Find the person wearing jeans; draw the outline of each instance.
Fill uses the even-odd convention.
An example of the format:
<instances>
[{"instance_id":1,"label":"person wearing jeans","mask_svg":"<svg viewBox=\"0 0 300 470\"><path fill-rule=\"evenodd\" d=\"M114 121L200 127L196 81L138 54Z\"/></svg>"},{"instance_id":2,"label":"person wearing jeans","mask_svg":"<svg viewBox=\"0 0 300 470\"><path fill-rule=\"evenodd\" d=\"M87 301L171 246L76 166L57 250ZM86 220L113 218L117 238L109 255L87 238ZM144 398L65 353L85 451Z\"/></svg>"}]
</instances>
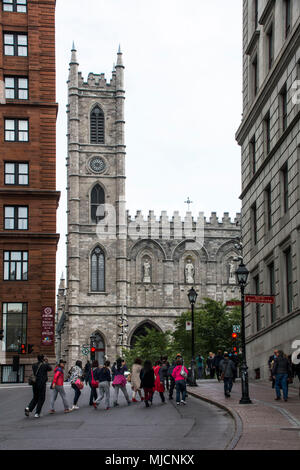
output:
<instances>
[{"instance_id":1,"label":"person wearing jeans","mask_svg":"<svg viewBox=\"0 0 300 470\"><path fill-rule=\"evenodd\" d=\"M224 394L226 398L230 397L230 394L232 389L233 383L233 379L235 375L236 369L236 367L234 363L229 357L229 356L228 352L224 352L224 359L220 361L219 366L220 371L222 375L221 374L221 379L224 380Z\"/></svg>"},{"instance_id":2,"label":"person wearing jeans","mask_svg":"<svg viewBox=\"0 0 300 470\"><path fill-rule=\"evenodd\" d=\"M177 405L180 405L180 403L185 405L186 404L185 400L186 396L186 381L188 374L188 370L183 366L183 362L181 358L176 359L176 366L173 371L172 373L172 377L173 377L175 381L176 391L176 401ZM180 401L180 396L182 396L181 400ZM187 375L182 375L185 374Z\"/></svg>"},{"instance_id":3,"label":"person wearing jeans","mask_svg":"<svg viewBox=\"0 0 300 470\"><path fill-rule=\"evenodd\" d=\"M106 409L107 411L110 407L110 390L111 376L109 367L110 365L110 361L105 361L104 365L105 366L101 368L97 368L94 373L93 371L94 376L94 380L99 381L99 396L96 401L92 402L95 409L97 409L97 407L100 403L103 398L105 397L105 403Z\"/></svg>"},{"instance_id":4,"label":"person wearing jeans","mask_svg":"<svg viewBox=\"0 0 300 470\"><path fill-rule=\"evenodd\" d=\"M55 413L54 404L59 393L61 397L64 405L64 413L68 413L72 411L69 406L64 388L64 371L65 363L66 362L61 359L59 362L58 366L56 368L55 367L53 380L50 388L52 389L51 406L50 414L51 412L51 414Z\"/></svg>"},{"instance_id":5,"label":"person wearing jeans","mask_svg":"<svg viewBox=\"0 0 300 470\"><path fill-rule=\"evenodd\" d=\"M288 376L292 377L292 372L290 364L287 357L285 357L283 351L279 351L277 356L274 361L274 364L272 370L272 375L275 379L275 384L276 396L275 400L280 400L281 396L280 387L282 387L284 401L288 401Z\"/></svg>"}]
</instances>

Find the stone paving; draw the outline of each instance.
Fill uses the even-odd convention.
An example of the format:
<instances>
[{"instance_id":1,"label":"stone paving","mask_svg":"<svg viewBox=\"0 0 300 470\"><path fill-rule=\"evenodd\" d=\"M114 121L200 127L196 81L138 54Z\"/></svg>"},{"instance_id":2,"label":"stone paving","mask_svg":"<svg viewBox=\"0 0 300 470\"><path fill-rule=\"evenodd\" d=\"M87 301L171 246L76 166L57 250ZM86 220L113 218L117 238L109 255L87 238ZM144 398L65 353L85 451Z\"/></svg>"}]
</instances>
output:
<instances>
[{"instance_id":1,"label":"stone paving","mask_svg":"<svg viewBox=\"0 0 300 470\"><path fill-rule=\"evenodd\" d=\"M238 450L300 450L300 407L299 386L298 379L294 379L295 383L289 386L289 397L287 403L282 399L279 401L275 401L275 391L271 386L270 382L260 380L249 383L249 393L252 404L245 405L241 405L239 401L241 397L241 384L239 379L235 384L234 383L230 398L225 398L224 393L223 383L216 380L197 380L198 387L188 387L188 392L193 395L227 409L234 416L236 423L236 434L232 444L232 448Z\"/></svg>"}]
</instances>

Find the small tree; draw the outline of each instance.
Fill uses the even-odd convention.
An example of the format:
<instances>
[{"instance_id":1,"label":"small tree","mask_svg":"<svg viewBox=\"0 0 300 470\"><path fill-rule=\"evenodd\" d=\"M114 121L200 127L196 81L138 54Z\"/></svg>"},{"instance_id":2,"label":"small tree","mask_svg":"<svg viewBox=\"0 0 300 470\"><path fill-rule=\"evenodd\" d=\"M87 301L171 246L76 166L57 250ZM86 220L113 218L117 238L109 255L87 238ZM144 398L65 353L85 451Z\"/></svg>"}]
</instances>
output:
<instances>
[{"instance_id":1,"label":"small tree","mask_svg":"<svg viewBox=\"0 0 300 470\"><path fill-rule=\"evenodd\" d=\"M199 308L195 309L194 315L195 345L195 355L201 354L206 357L210 351L215 353L218 349L227 350L231 350L233 345L231 336L234 325L240 325L241 321L241 314L240 307L235 307L229 310L225 307L227 305L205 297L204 304ZM172 335L174 340L174 347L181 351L184 357L185 361L190 361L192 352L191 335L191 331L186 331L186 321L191 321L191 311L182 314L175 322L175 330Z\"/></svg>"}]
</instances>

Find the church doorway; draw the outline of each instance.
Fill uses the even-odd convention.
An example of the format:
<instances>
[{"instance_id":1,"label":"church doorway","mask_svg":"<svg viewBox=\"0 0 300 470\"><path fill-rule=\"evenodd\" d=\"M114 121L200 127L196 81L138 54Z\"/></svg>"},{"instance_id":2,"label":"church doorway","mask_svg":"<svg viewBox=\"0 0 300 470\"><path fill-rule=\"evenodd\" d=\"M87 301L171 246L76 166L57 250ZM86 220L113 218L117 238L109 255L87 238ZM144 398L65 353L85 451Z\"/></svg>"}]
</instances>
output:
<instances>
[{"instance_id":1,"label":"church doorway","mask_svg":"<svg viewBox=\"0 0 300 470\"><path fill-rule=\"evenodd\" d=\"M146 322L137 327L133 334L132 333L130 344L130 348L133 348L139 336L146 336L147 334L146 328L149 329L159 331L161 330L156 326L153 324L149 322Z\"/></svg>"},{"instance_id":2,"label":"church doorway","mask_svg":"<svg viewBox=\"0 0 300 470\"><path fill-rule=\"evenodd\" d=\"M99 365L104 365L105 357L105 347L104 340L102 336L99 332L95 332L95 333L91 335L90 339L91 345L91 347L95 348L95 352L91 352L91 361L96 360L98 361Z\"/></svg>"}]
</instances>

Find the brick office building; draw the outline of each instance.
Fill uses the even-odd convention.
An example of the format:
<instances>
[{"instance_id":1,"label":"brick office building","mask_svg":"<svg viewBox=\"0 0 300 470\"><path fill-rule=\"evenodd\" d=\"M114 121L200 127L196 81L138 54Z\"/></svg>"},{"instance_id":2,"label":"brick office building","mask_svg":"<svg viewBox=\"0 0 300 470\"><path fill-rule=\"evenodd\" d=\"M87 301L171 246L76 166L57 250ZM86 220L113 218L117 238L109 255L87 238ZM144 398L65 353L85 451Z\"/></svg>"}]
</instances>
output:
<instances>
[{"instance_id":1,"label":"brick office building","mask_svg":"<svg viewBox=\"0 0 300 470\"><path fill-rule=\"evenodd\" d=\"M58 107L56 103L55 54L55 0L2 0L0 14L1 40L0 67L1 92L0 117L1 126L0 141L0 287L0 328L4 330L0 356L2 382L19 380L23 381L30 370L37 353L41 352L49 357L50 362L54 361L54 339L52 335L52 313L55 309L55 288L56 252L59 236L56 232L56 213L60 194L56 190L56 120ZM20 344L26 344L26 354L21 354L18 378L12 367L13 357L17 357ZM28 345L33 345L33 353L28 353Z\"/></svg>"}]
</instances>

